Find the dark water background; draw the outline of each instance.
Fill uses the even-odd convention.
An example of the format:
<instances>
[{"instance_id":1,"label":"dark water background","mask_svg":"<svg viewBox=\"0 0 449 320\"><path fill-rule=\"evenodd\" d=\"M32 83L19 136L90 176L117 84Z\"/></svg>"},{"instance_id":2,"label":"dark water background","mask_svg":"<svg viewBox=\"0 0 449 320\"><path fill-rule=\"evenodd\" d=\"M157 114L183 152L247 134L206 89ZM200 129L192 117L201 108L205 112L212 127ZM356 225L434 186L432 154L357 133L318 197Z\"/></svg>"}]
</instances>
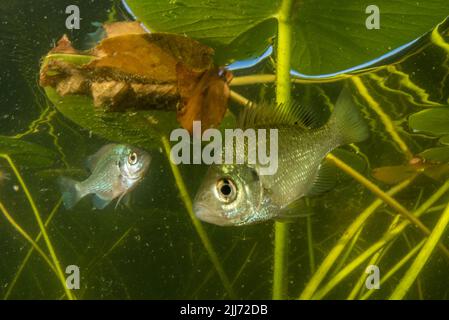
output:
<instances>
[{"instance_id":1,"label":"dark water background","mask_svg":"<svg viewBox=\"0 0 449 320\"><path fill-rule=\"evenodd\" d=\"M62 265L79 265L81 272L81 289L75 292L77 298L129 298L142 299L161 298L219 298L228 297L198 237L181 200L163 149L150 150L153 160L148 176L134 194L131 208L111 206L102 211L93 210L90 201L85 199L71 211L60 208L49 226L48 231ZM59 160L51 170L83 169L84 159L108 142L77 126L54 110L38 86L39 61L65 32L77 47L85 44L89 35L98 29L93 23L107 21L113 5L113 1L13 0L0 3L0 135L12 136L26 131L32 122L44 113L44 119L33 133L22 139L45 146L58 153ZM205 228L232 283L239 299L271 298L273 247L273 223L268 222L259 225L236 228L223 228L204 224ZM371 193L350 179L341 176L338 187L330 193L311 200L312 211L311 221L315 260L318 265L354 218L376 198ZM402 65L403 69L431 93L431 100L446 102L448 98L447 83L441 83L447 68L447 53L432 47L418 53ZM63 293L60 283L38 254L34 253L12 291L9 298L63 298ZM297 298L311 274L307 242L307 219L299 219L290 224L289 283L289 296ZM0 216L0 298L5 295L30 246L4 218ZM370 168L403 163L402 157L372 111L364 110L373 132L369 141L361 146L361 152L368 157ZM434 145L436 141L409 135L405 120L408 113L421 109L411 105L404 97L385 92L367 77L367 84L375 96L383 96L387 112L404 131L403 136L415 153ZM58 173L24 167L20 169L43 217L47 217L60 198L55 182ZM16 192L13 187L19 183L12 177L0 184L0 199L21 226L34 237L40 231L21 188ZM446 298L449 285L449 264L436 252L420 277L424 298ZM312 105L325 119L327 115L327 98L334 102L343 83L319 85L295 85L293 95L298 101ZM354 257L379 238L392 220L393 211L382 206L367 225L350 257ZM426 199L442 182L422 177L395 198L409 208L413 208L420 199ZM407 243L417 244L422 238L419 232L409 229L407 241L399 239L382 261L388 267L409 250ZM180 168L190 194L194 195L206 167L190 165ZM68 31L65 27L65 7L72 4L79 5L81 13L81 30ZM273 85L261 85L237 90L247 97L254 99L273 97ZM328 296L332 298L345 298L363 270L361 269ZM272 63L267 59L250 70L239 71L235 74L273 73ZM376 297L387 297L400 278L400 274L389 281ZM398 85L397 79L387 73L382 73L393 87ZM423 221L432 226L439 215L431 215ZM0 159L0 170L10 172L5 162ZM419 298L418 290L414 287L408 297ZM82 171L74 175L84 179L87 173ZM436 84L444 87L441 95ZM423 39L421 47L429 42ZM119 12L120 20L125 17Z\"/></svg>"}]
</instances>

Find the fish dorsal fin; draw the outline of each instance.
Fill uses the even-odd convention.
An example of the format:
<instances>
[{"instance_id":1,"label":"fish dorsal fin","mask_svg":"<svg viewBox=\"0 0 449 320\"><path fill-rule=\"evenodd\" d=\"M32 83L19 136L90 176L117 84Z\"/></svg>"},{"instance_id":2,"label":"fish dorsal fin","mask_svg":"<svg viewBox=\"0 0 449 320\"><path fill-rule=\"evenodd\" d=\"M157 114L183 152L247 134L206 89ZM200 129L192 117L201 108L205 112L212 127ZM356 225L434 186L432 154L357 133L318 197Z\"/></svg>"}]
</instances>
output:
<instances>
[{"instance_id":1,"label":"fish dorsal fin","mask_svg":"<svg viewBox=\"0 0 449 320\"><path fill-rule=\"evenodd\" d=\"M311 108L300 105L297 103L290 103L278 105L278 106L264 102L254 105L248 105L240 114L238 124L240 128L244 129L259 126L263 126L268 127L276 125L288 125L297 126L305 129L316 127L317 123L316 115L312 112Z\"/></svg>"},{"instance_id":2,"label":"fish dorsal fin","mask_svg":"<svg viewBox=\"0 0 449 320\"><path fill-rule=\"evenodd\" d=\"M331 164L325 160L323 161L319 167L317 175L315 179L311 188L307 194L307 196L312 196L321 194L331 190L335 187L336 183L337 176L337 172L336 167Z\"/></svg>"},{"instance_id":3,"label":"fish dorsal fin","mask_svg":"<svg viewBox=\"0 0 449 320\"><path fill-rule=\"evenodd\" d=\"M99 149L96 153L90 156L86 159L86 167L92 172L96 166L99 160L108 152L117 145L115 144L107 144Z\"/></svg>"}]
</instances>

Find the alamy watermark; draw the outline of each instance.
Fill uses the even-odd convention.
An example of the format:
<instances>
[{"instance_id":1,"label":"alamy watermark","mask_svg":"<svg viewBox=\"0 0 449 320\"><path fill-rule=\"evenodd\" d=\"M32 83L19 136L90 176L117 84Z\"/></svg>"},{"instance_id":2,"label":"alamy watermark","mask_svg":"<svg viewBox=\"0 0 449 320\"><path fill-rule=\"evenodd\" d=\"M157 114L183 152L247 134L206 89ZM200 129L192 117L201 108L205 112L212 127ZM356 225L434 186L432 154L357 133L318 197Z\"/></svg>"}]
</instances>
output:
<instances>
[{"instance_id":1,"label":"alamy watermark","mask_svg":"<svg viewBox=\"0 0 449 320\"><path fill-rule=\"evenodd\" d=\"M65 24L67 29L71 30L75 29L79 30L80 28L80 10L78 6L76 5L69 5L68 7L67 5L65 12L70 15L66 18L66 20Z\"/></svg>"},{"instance_id":2,"label":"alamy watermark","mask_svg":"<svg viewBox=\"0 0 449 320\"><path fill-rule=\"evenodd\" d=\"M201 121L193 121L193 133L192 144L190 135L188 131L180 128L172 131L170 137L170 141L178 143L171 148L170 160L176 165L183 164L243 164L245 163L259 166L259 175L273 175L277 172L278 166L278 129L224 129L224 140L220 130L212 128L206 130L201 134ZM209 143L202 148L202 142L209 142ZM269 144L269 151L267 147Z\"/></svg>"},{"instance_id":3,"label":"alamy watermark","mask_svg":"<svg viewBox=\"0 0 449 320\"><path fill-rule=\"evenodd\" d=\"M80 268L76 265L70 265L66 267L65 273L69 275L67 276L66 281L66 285L67 289L72 290L76 290L80 289Z\"/></svg>"},{"instance_id":4,"label":"alamy watermark","mask_svg":"<svg viewBox=\"0 0 449 320\"><path fill-rule=\"evenodd\" d=\"M379 29L380 29L380 10L378 6L376 5L370 5L366 7L365 13L370 15L365 19L365 25L368 30Z\"/></svg>"},{"instance_id":5,"label":"alamy watermark","mask_svg":"<svg viewBox=\"0 0 449 320\"><path fill-rule=\"evenodd\" d=\"M365 269L365 273L369 274L366 279L365 284L366 288L370 290L376 289L380 289L380 270L378 266L376 265L370 265Z\"/></svg>"}]
</instances>

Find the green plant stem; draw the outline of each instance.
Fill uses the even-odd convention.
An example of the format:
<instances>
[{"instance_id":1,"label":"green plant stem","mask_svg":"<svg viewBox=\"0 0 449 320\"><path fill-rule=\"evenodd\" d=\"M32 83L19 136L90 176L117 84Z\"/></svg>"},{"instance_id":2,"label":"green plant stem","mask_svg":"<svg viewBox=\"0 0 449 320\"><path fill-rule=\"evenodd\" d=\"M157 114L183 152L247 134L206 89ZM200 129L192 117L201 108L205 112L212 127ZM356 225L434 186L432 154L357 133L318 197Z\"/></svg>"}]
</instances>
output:
<instances>
[{"instance_id":1,"label":"green plant stem","mask_svg":"<svg viewBox=\"0 0 449 320\"><path fill-rule=\"evenodd\" d=\"M365 271L368 266L373 265L379 265L379 261L383 254L388 250L389 246L391 246L391 242L387 244L374 254L363 271L355 285L347 298L347 300L354 300L356 297L363 289L362 289L367 277L367 273ZM388 231L390 231L397 221L398 221L400 217L401 216L397 215L394 220L396 222L393 222Z\"/></svg>"},{"instance_id":2,"label":"green plant stem","mask_svg":"<svg viewBox=\"0 0 449 320\"><path fill-rule=\"evenodd\" d=\"M337 264L336 265L332 274L331 273L331 277L338 273L343 267L346 264L347 260L353 251L355 246L355 245L359 239L360 236L363 231L364 225L361 226L361 227L353 237L344 253Z\"/></svg>"},{"instance_id":3,"label":"green plant stem","mask_svg":"<svg viewBox=\"0 0 449 320\"><path fill-rule=\"evenodd\" d=\"M39 212L35 203L20 173L11 158L6 154L0 154L0 157L4 158L8 163L12 169L22 188L28 200L34 214L39 227L42 234L51 258L56 269L58 277L62 284L67 297L70 301L76 299L72 292L67 288L64 274L61 268L60 263L50 239L44 225Z\"/></svg>"},{"instance_id":4,"label":"green plant stem","mask_svg":"<svg viewBox=\"0 0 449 320\"><path fill-rule=\"evenodd\" d=\"M340 256L346 246L357 233L359 230L368 219L383 203L381 199L377 199L362 212L346 230L336 244L330 251L307 284L299 298L303 300L311 299L313 295L332 267ZM388 195L393 195L407 187L414 179L408 179L395 186L388 191Z\"/></svg>"},{"instance_id":5,"label":"green plant stem","mask_svg":"<svg viewBox=\"0 0 449 320\"><path fill-rule=\"evenodd\" d=\"M94 259L90 262L86 269L87 271L87 275L85 276L89 276L92 272L94 272L96 267L102 260L106 258L124 241L128 236L134 227L134 225L132 225L120 236L118 238L107 251L106 251L101 255Z\"/></svg>"},{"instance_id":6,"label":"green plant stem","mask_svg":"<svg viewBox=\"0 0 449 320\"><path fill-rule=\"evenodd\" d=\"M253 103L249 100L243 96L236 92L232 90L230 90L230 99L231 99L236 102L243 106L247 107L252 105Z\"/></svg>"},{"instance_id":7,"label":"green plant stem","mask_svg":"<svg viewBox=\"0 0 449 320\"><path fill-rule=\"evenodd\" d=\"M21 275L25 267L32 255L36 247L32 244L31 248L28 251L25 257L11 282L8 286L7 292L5 293L4 300L7 300L11 294L14 287ZM62 202L62 199L60 199L55 206L48 217L45 222L45 226L46 228L51 221L58 210ZM40 231L34 241L37 245L42 236L42 232ZM56 275L57 275L56 271L57 270L53 269ZM50 265L54 268L52 263L52 265Z\"/></svg>"},{"instance_id":8,"label":"green plant stem","mask_svg":"<svg viewBox=\"0 0 449 320\"><path fill-rule=\"evenodd\" d=\"M49 266L51 270L57 274L57 272L52 262L48 257L38 245L24 229L13 219L9 212L3 204L4 203L0 202L0 210L8 221L32 246L41 256L44 260Z\"/></svg>"},{"instance_id":9,"label":"green plant stem","mask_svg":"<svg viewBox=\"0 0 449 320\"><path fill-rule=\"evenodd\" d=\"M407 293L409 289L416 279L425 265L428 261L436 246L437 246L449 223L449 203L435 226L431 234L422 248L419 253L415 260L410 267L392 294L389 299L392 300L398 300L403 298Z\"/></svg>"},{"instance_id":10,"label":"green plant stem","mask_svg":"<svg viewBox=\"0 0 449 320\"><path fill-rule=\"evenodd\" d=\"M382 238L370 247L364 250L362 254L358 256L333 277L322 289L313 296L314 299L322 298L344 279L354 270L358 267L372 255L380 250L397 238L410 223L408 220L404 220L396 226L392 225ZM449 181L448 181L417 209L414 213L415 217L419 217L439 199L443 195L448 191L449 187ZM397 221L395 219L394 225Z\"/></svg>"},{"instance_id":11,"label":"green plant stem","mask_svg":"<svg viewBox=\"0 0 449 320\"><path fill-rule=\"evenodd\" d=\"M290 15L293 0L283 0L277 16L278 24L277 62L277 70L276 74L277 78L276 85L276 101L278 104L289 103L291 96L291 78L290 74L291 66L291 47L292 31Z\"/></svg>"},{"instance_id":12,"label":"green plant stem","mask_svg":"<svg viewBox=\"0 0 449 320\"><path fill-rule=\"evenodd\" d=\"M231 87L244 86L268 83L272 83L276 82L276 75L272 74L255 74L253 75L241 76L233 78L230 84ZM341 74L339 75L333 76L326 78L312 79L295 76L290 79L292 83L308 84L321 83L330 83L343 80L352 77L348 74Z\"/></svg>"},{"instance_id":13,"label":"green plant stem","mask_svg":"<svg viewBox=\"0 0 449 320\"><path fill-rule=\"evenodd\" d=\"M307 222L306 220L307 228L307 239L309 258L309 265L311 274L315 273L315 259L313 241L312 222L312 218L309 216L307 216Z\"/></svg>"},{"instance_id":14,"label":"green plant stem","mask_svg":"<svg viewBox=\"0 0 449 320\"><path fill-rule=\"evenodd\" d=\"M321 299L339 284L343 280L358 267L371 256L377 252L390 242L394 235L378 242L365 251L348 264L339 272L326 283L322 289L318 290L312 298L315 299Z\"/></svg>"},{"instance_id":15,"label":"green plant stem","mask_svg":"<svg viewBox=\"0 0 449 320\"><path fill-rule=\"evenodd\" d=\"M352 289L350 293L347 298L347 300L354 300L357 295L362 289L363 285L366 281L367 275L365 272L366 268L362 271L362 273L355 285ZM376 262L378 259L380 255L382 250L380 250L374 254L371 258L367 265L368 266L373 265L377 265Z\"/></svg>"},{"instance_id":16,"label":"green plant stem","mask_svg":"<svg viewBox=\"0 0 449 320\"><path fill-rule=\"evenodd\" d=\"M398 202L382 190L376 185L342 161L330 153L327 158L332 161L335 165L358 181L377 196L381 199L387 204L411 222L427 236L429 236L431 232L421 221ZM449 257L449 250L441 243L437 244L441 250L448 259Z\"/></svg>"},{"instance_id":17,"label":"green plant stem","mask_svg":"<svg viewBox=\"0 0 449 320\"><path fill-rule=\"evenodd\" d=\"M290 14L293 0L283 0L279 11L277 15L278 25L277 58L276 104L280 105L289 103L291 96L291 80L290 76L291 62L291 47L292 31ZM288 233L288 224L280 222L275 222L274 230L275 234L274 241L274 255L273 278L273 286L272 299L282 299L286 298L288 290L287 281Z\"/></svg>"},{"instance_id":18,"label":"green plant stem","mask_svg":"<svg viewBox=\"0 0 449 320\"><path fill-rule=\"evenodd\" d=\"M380 282L380 286L382 289L382 285L387 281L409 261L418 251L424 244L426 240L423 240L410 251L397 263L387 272L386 272L384 276L383 275ZM359 299L361 300L365 300L369 298L372 294L376 292L376 290L369 290Z\"/></svg>"},{"instance_id":19,"label":"green plant stem","mask_svg":"<svg viewBox=\"0 0 449 320\"><path fill-rule=\"evenodd\" d=\"M365 100L370 108L375 111L384 125L386 130L390 135L392 139L397 145L407 159L409 160L413 158L413 154L410 150L405 142L401 137L398 132L395 125L389 116L384 111L379 104L370 94L368 90L363 82L360 77L354 75L351 79L358 92Z\"/></svg>"},{"instance_id":20,"label":"green plant stem","mask_svg":"<svg viewBox=\"0 0 449 320\"><path fill-rule=\"evenodd\" d=\"M180 172L178 168L170 159L171 148L168 139L164 136L162 139L162 143L176 183L180 193L180 196L188 213L194 227L202 243L208 254L210 259L230 298L236 299L236 297L230 281L224 270L213 246L209 238L200 221L196 217L192 208L192 202Z\"/></svg>"}]
</instances>

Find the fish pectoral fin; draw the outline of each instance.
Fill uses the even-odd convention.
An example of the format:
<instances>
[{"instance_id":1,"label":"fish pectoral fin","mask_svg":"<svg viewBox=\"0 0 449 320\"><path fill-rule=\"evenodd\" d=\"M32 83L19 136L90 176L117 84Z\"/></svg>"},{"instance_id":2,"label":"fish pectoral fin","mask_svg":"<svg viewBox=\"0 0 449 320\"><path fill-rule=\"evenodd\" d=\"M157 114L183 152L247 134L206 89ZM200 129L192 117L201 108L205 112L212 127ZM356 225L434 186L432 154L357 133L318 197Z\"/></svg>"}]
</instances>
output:
<instances>
[{"instance_id":1,"label":"fish pectoral fin","mask_svg":"<svg viewBox=\"0 0 449 320\"><path fill-rule=\"evenodd\" d=\"M337 178L337 172L336 167L328 162L329 161L324 160L321 164L318 170L317 174L313 183L311 187L307 193L307 196L319 195L323 193L327 192L331 190L335 187Z\"/></svg>"},{"instance_id":2,"label":"fish pectoral fin","mask_svg":"<svg viewBox=\"0 0 449 320\"><path fill-rule=\"evenodd\" d=\"M288 223L293 222L297 219L312 216L314 213L312 209L305 198L301 198L294 201L288 205L283 208L274 219L280 222L284 222Z\"/></svg>"},{"instance_id":3,"label":"fish pectoral fin","mask_svg":"<svg viewBox=\"0 0 449 320\"><path fill-rule=\"evenodd\" d=\"M131 209L132 192L131 194L130 192L128 193L123 197L123 201L124 205L130 209Z\"/></svg>"},{"instance_id":4,"label":"fish pectoral fin","mask_svg":"<svg viewBox=\"0 0 449 320\"><path fill-rule=\"evenodd\" d=\"M102 198L98 195L94 195L93 200L93 204L96 209L100 209L100 210L105 208L111 201L111 200Z\"/></svg>"},{"instance_id":5,"label":"fish pectoral fin","mask_svg":"<svg viewBox=\"0 0 449 320\"><path fill-rule=\"evenodd\" d=\"M116 204L115 208L116 210L120 203L122 203L127 207L130 209L131 209L131 192L125 192L119 197Z\"/></svg>"}]
</instances>

